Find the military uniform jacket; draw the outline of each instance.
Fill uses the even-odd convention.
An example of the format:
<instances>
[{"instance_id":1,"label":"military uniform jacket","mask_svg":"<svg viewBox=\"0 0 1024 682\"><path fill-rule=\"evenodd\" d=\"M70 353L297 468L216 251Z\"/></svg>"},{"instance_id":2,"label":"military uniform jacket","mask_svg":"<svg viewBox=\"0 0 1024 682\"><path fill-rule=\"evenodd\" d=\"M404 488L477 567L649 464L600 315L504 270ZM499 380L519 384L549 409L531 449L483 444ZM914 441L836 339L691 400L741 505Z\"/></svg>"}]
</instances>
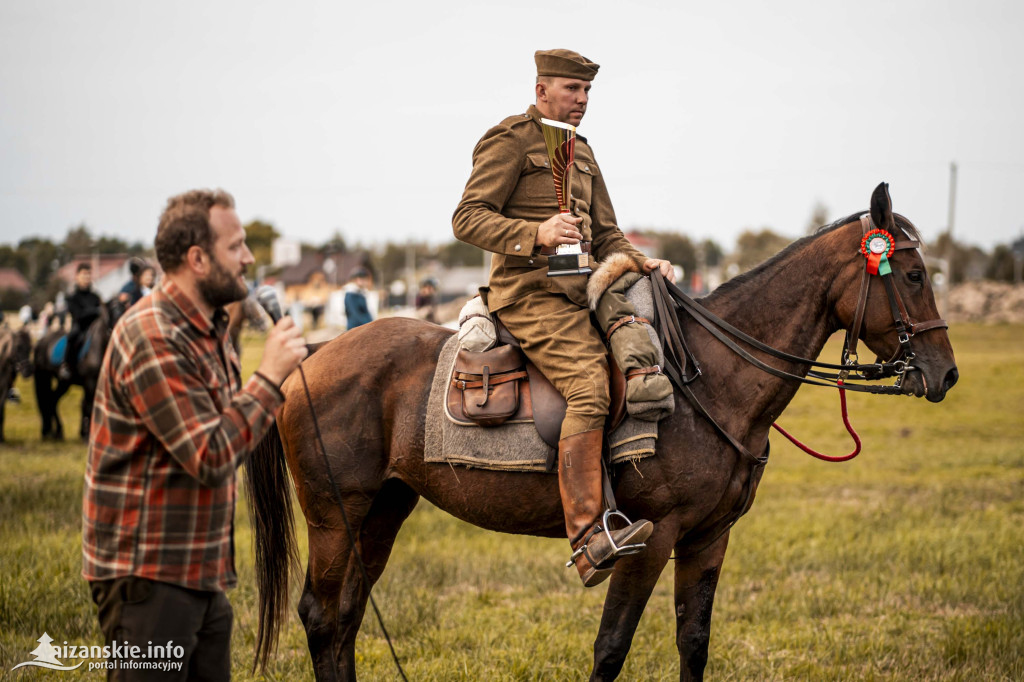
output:
<instances>
[{"instance_id":1,"label":"military uniform jacket","mask_svg":"<svg viewBox=\"0 0 1024 682\"><path fill-rule=\"evenodd\" d=\"M539 225L559 212L554 184L540 122L541 114L534 105L526 113L510 117L488 131L477 144L473 153L473 169L460 203L453 216L453 227L456 238L493 253L489 283L488 308L497 311L538 290L564 295L580 306L587 307L586 275L547 277L547 257L538 254L540 246L536 241ZM592 256L599 260L615 252L626 252L641 266L647 258L630 244L618 227L607 189L591 148L584 137L577 136L571 195L572 214L583 219L578 228L585 241L592 241Z\"/></svg>"}]
</instances>

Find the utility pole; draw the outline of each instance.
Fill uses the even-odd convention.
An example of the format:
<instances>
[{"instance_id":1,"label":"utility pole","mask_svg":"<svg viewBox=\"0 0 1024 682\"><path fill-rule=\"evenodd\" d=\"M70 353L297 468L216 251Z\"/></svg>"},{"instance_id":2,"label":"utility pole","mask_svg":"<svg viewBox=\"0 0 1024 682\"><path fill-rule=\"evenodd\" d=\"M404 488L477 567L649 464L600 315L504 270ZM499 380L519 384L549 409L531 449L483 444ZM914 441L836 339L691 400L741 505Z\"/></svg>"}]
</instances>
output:
<instances>
[{"instance_id":1,"label":"utility pole","mask_svg":"<svg viewBox=\"0 0 1024 682\"><path fill-rule=\"evenodd\" d=\"M949 199L948 208L948 234L947 259L949 263L950 272L948 273L949 285L952 286L953 274L953 256L955 251L954 236L955 213L956 205L957 179L957 165L955 161L950 163Z\"/></svg>"},{"instance_id":2,"label":"utility pole","mask_svg":"<svg viewBox=\"0 0 1024 682\"><path fill-rule=\"evenodd\" d=\"M407 286L406 291L406 306L413 307L415 303L415 297L417 289L416 276L416 245L410 240L406 245L406 282Z\"/></svg>"}]
</instances>

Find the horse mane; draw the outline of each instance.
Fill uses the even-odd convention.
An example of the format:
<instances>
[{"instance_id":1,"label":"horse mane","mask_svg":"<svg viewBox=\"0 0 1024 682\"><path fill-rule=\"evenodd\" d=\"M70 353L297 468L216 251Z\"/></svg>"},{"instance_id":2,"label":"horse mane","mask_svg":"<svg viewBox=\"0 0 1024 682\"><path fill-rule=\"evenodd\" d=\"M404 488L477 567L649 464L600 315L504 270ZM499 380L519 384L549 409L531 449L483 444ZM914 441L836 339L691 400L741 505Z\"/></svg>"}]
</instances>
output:
<instances>
[{"instance_id":1,"label":"horse mane","mask_svg":"<svg viewBox=\"0 0 1024 682\"><path fill-rule=\"evenodd\" d=\"M861 218L867 212L859 211L825 225L818 228L810 235L798 239L789 244L776 254L747 271L740 274L719 286L705 298L707 299L720 294L724 295L760 276L764 271L774 267L777 262L786 258L794 251L801 249L806 244ZM894 212L893 215L896 225L910 239L921 242L920 234L916 226L903 216Z\"/></svg>"}]
</instances>

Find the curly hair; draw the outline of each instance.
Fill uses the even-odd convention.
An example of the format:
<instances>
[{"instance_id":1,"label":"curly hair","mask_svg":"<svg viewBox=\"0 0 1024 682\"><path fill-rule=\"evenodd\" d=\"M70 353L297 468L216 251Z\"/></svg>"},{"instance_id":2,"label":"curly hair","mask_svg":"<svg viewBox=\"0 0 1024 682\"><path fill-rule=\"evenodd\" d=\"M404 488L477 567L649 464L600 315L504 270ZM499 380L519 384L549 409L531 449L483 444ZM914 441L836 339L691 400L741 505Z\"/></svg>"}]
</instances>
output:
<instances>
[{"instance_id":1,"label":"curly hair","mask_svg":"<svg viewBox=\"0 0 1024 682\"><path fill-rule=\"evenodd\" d=\"M162 269L166 272L173 272L183 263L190 246L198 246L208 252L213 248L214 235L209 221L210 209L215 206L226 208L235 208L235 203L232 195L222 189L210 190L199 189L186 192L169 198L166 206L160 217L155 242L156 257Z\"/></svg>"}]
</instances>

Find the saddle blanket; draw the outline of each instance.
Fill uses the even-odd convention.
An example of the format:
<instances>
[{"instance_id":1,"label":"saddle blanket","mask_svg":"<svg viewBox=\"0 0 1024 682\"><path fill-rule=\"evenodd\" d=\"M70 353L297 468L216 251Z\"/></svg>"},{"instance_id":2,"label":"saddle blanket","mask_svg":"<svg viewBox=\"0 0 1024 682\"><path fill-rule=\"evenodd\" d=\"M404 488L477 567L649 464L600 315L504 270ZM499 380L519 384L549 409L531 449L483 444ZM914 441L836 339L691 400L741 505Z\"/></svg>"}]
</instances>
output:
<instances>
[{"instance_id":1,"label":"saddle blanket","mask_svg":"<svg viewBox=\"0 0 1024 682\"><path fill-rule=\"evenodd\" d=\"M458 337L454 335L445 344L440 354L428 401L426 425L424 458L426 462L455 464L494 470L533 472L546 472L547 461L553 457L554 449L542 440L533 422L508 423L495 427L466 426L456 423L447 410L446 394L459 348ZM658 432L657 423L638 420L627 415L619 426L609 436L612 463L642 459L654 455ZM650 282L645 278L630 290L630 298L640 316L653 319ZM646 292L647 305L634 299L633 292L638 289L641 297Z\"/></svg>"}]
</instances>

